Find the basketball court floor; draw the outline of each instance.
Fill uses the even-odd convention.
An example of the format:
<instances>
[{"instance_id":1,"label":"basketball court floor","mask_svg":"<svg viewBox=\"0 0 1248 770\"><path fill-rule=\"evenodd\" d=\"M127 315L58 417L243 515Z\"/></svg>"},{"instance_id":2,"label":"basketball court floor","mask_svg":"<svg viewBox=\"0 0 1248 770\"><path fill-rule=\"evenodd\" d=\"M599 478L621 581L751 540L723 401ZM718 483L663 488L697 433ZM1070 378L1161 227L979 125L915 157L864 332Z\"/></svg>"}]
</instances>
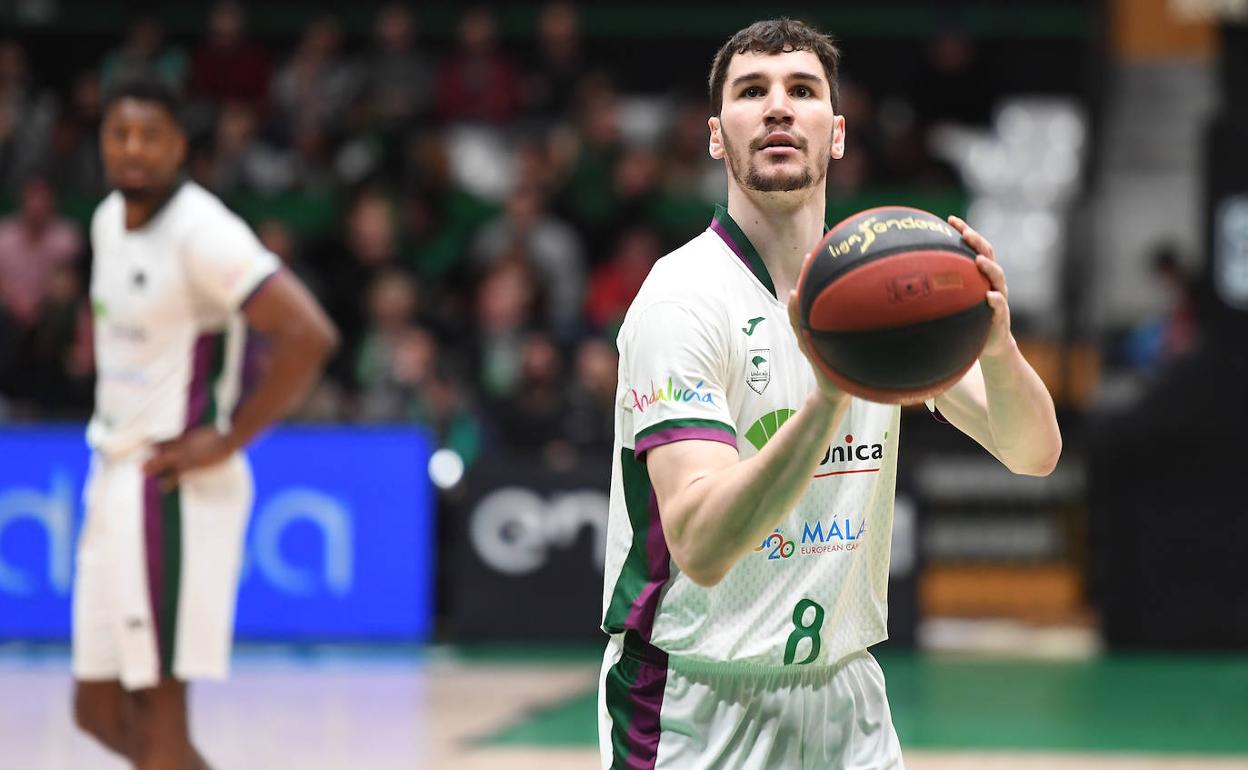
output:
<instances>
[{"instance_id":1,"label":"basketball court floor","mask_svg":"<svg viewBox=\"0 0 1248 770\"><path fill-rule=\"evenodd\" d=\"M217 770L296 768L303 770L596 770L595 691L599 651L592 648L358 649L300 650L247 647L238 652L233 679L227 684L200 684L193 692L192 717L197 739ZM1117 655L1081 662L1008 661L883 651L877 653L888 679L895 718L911 770L1248 770L1248 655ZM64 648L0 648L0 770L122 770L125 766L75 731L70 715L68 657Z\"/></svg>"}]
</instances>

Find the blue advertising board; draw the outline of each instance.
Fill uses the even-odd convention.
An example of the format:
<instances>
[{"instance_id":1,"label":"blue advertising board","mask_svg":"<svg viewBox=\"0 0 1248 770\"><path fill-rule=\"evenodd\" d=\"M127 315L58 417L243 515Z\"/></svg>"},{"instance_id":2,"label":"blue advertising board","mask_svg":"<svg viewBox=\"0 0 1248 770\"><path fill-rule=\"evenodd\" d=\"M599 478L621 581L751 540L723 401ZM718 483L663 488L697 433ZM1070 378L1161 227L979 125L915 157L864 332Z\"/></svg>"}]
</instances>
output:
<instances>
[{"instance_id":1,"label":"blue advertising board","mask_svg":"<svg viewBox=\"0 0 1248 770\"><path fill-rule=\"evenodd\" d=\"M256 482L256 497L249 528L237 610L236 637L257 640L425 640L431 631L434 564L434 497L426 469L432 447L423 432L407 428L333 428L282 428L261 439L249 451ZM0 639L68 640L75 543L84 512L80 498L90 458L79 426L0 430Z\"/></svg>"}]
</instances>

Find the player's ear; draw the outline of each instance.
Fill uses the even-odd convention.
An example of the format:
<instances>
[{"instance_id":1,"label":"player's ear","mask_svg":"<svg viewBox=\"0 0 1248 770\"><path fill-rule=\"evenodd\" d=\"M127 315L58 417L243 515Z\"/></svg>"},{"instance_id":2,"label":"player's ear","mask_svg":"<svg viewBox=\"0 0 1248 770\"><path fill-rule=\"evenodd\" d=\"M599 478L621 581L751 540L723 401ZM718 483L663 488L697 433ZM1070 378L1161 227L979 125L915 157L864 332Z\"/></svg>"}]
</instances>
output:
<instances>
[{"instance_id":1,"label":"player's ear","mask_svg":"<svg viewBox=\"0 0 1248 770\"><path fill-rule=\"evenodd\" d=\"M845 138L846 134L844 117L840 115L835 114L831 148L831 157L835 159L839 159L843 157L845 146Z\"/></svg>"},{"instance_id":2,"label":"player's ear","mask_svg":"<svg viewBox=\"0 0 1248 770\"><path fill-rule=\"evenodd\" d=\"M710 133L708 150L711 158L717 160L723 159L726 155L722 137L720 119L713 116L708 119L708 126Z\"/></svg>"}]
</instances>

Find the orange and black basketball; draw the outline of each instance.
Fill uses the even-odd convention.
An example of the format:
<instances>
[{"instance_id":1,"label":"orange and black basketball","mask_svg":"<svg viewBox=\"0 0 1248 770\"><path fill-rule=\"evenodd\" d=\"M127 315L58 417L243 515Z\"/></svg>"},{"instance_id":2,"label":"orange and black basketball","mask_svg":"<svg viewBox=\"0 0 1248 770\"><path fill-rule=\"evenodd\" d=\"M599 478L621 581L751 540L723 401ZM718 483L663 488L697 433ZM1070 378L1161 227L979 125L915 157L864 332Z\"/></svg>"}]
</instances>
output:
<instances>
[{"instance_id":1,"label":"orange and black basketball","mask_svg":"<svg viewBox=\"0 0 1248 770\"><path fill-rule=\"evenodd\" d=\"M975 263L976 256L955 228L933 214L909 207L891 206L867 210L849 217L831 229L806 260L797 287L803 331L823 370L845 392L873 401L888 403L915 403L940 392L959 380L974 363L985 343L993 313L985 298L991 287Z\"/></svg>"}]
</instances>

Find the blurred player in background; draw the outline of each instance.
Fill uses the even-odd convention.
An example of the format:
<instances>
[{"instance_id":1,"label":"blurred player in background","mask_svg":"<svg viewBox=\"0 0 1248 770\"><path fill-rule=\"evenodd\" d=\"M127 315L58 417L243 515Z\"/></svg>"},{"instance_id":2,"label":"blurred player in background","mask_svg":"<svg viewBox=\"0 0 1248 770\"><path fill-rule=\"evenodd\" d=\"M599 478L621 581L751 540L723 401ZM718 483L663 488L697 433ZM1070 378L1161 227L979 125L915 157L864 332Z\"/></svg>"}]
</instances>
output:
<instances>
[{"instance_id":1,"label":"blurred player in background","mask_svg":"<svg viewBox=\"0 0 1248 770\"><path fill-rule=\"evenodd\" d=\"M117 84L107 98L100 138L105 172L114 190L95 210L90 233L94 256L91 284L97 381L95 410L88 429L93 465L85 494L86 520L79 545L73 616L73 658L76 723L141 770L201 769L209 767L189 741L186 681L196 678L223 678L228 670L237 582L253 489L250 471L242 450L259 432L294 408L315 380L336 342L336 329L305 288L262 247L247 225L209 192L181 176L187 145L174 92L159 79L139 77ZM267 367L253 394L238 404L246 326L264 334L271 344Z\"/></svg>"},{"instance_id":2,"label":"blurred player in background","mask_svg":"<svg viewBox=\"0 0 1248 770\"><path fill-rule=\"evenodd\" d=\"M805 256L824 234L825 178L830 161L844 153L845 119L836 113L839 53L829 38L795 20L758 22L734 35L717 53L711 70L710 154L725 161L729 174L728 202L704 233L657 263L634 301L618 336L621 361L604 601L604 629L610 634L600 691L600 743L603 768L766 769L901 768L903 762L885 694L882 672L866 648L886 638L886 603L900 408L851 398L815 370L798 340L795 286ZM1016 473L1043 475L1052 471L1062 448L1052 400L1040 379L1020 354L1010 331L1005 280L988 241L952 216L992 287L993 327L980 359L962 381L934 400L941 413Z\"/></svg>"}]
</instances>

